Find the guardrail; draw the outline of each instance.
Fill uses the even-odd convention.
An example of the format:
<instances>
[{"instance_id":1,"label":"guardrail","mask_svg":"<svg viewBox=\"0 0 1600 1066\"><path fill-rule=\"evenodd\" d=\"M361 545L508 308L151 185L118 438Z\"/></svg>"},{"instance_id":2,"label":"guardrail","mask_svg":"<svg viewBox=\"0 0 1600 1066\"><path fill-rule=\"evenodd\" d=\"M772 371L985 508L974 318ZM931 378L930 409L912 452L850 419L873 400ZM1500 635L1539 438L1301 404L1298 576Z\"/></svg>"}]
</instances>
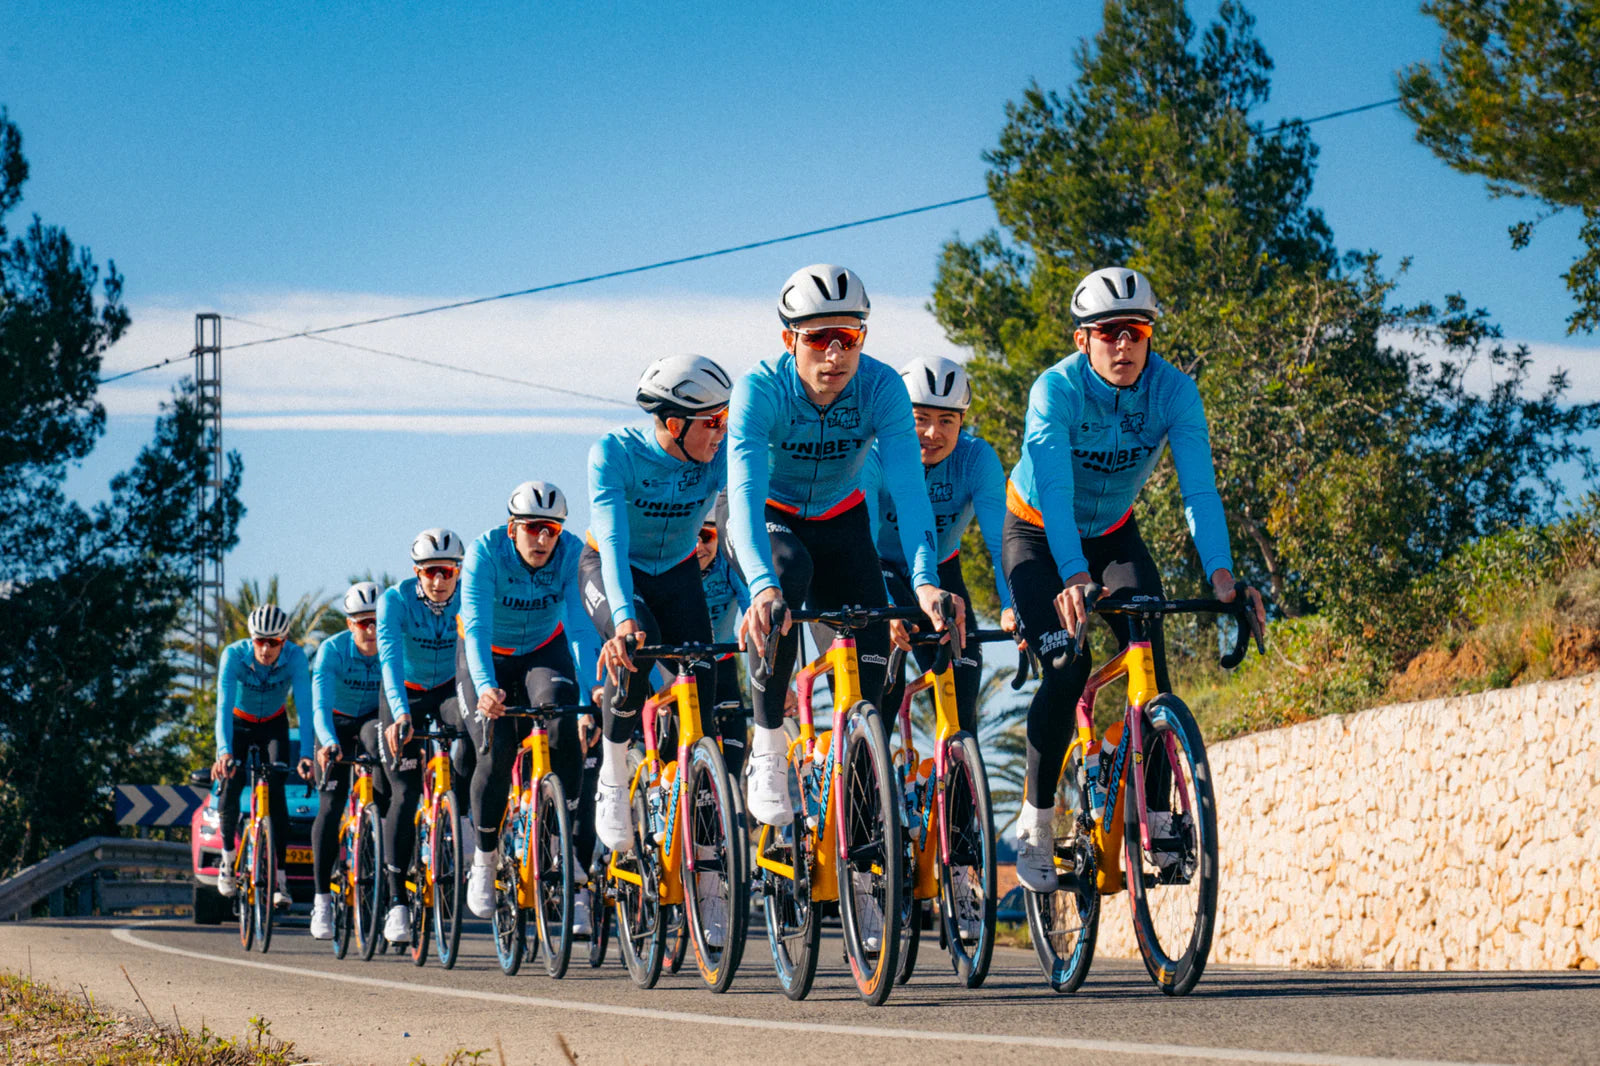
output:
<instances>
[{"instance_id":1,"label":"guardrail","mask_svg":"<svg viewBox=\"0 0 1600 1066\"><path fill-rule=\"evenodd\" d=\"M34 905L80 880L106 870L138 869L188 872L191 868L190 846L181 843L110 837L87 838L0 882L0 920L28 918ZM97 879L101 911L188 901L191 889L187 882Z\"/></svg>"}]
</instances>

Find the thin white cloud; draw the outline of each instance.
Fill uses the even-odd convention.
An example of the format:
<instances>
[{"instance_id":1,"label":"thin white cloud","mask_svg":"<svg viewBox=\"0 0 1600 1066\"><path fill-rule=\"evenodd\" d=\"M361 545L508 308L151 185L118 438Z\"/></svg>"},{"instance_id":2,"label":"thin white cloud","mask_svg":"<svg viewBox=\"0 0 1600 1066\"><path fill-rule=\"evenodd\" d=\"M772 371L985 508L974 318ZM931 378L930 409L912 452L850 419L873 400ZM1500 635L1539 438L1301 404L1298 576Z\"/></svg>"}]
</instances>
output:
<instances>
[{"instance_id":1,"label":"thin white cloud","mask_svg":"<svg viewBox=\"0 0 1600 1066\"><path fill-rule=\"evenodd\" d=\"M223 353L224 423L241 429L372 429L454 433L593 432L631 417L633 386L645 364L661 355L691 351L717 360L736 375L781 350L777 315L769 302L687 294L625 299L529 298L336 332L331 338L617 401L614 415L597 400L403 361L303 338ZM224 319L223 344L231 344L444 302L450 297L405 298L336 294L298 293L241 299L222 313L273 327L271 332ZM965 355L947 341L921 299L875 296L868 352L895 365L920 354ZM135 326L110 355L103 373L110 375L185 351L193 340L195 308L133 307ZM167 395L170 382L189 367L182 363L107 386L101 394L111 415L149 415Z\"/></svg>"},{"instance_id":2,"label":"thin white cloud","mask_svg":"<svg viewBox=\"0 0 1600 1066\"><path fill-rule=\"evenodd\" d=\"M1568 388L1563 397L1564 402L1574 404L1600 402L1600 348L1543 342L1524 342L1508 338L1501 343L1509 351L1524 343L1528 349L1530 362L1526 392L1536 395L1543 391L1551 376L1560 371L1566 371ZM1467 368L1463 381L1469 390L1480 395L1486 394L1506 376L1506 371L1496 367L1486 356L1479 356ZM1445 354L1442 345L1419 343L1408 333L1388 332L1382 339L1398 348L1422 352L1436 358Z\"/></svg>"}]
</instances>

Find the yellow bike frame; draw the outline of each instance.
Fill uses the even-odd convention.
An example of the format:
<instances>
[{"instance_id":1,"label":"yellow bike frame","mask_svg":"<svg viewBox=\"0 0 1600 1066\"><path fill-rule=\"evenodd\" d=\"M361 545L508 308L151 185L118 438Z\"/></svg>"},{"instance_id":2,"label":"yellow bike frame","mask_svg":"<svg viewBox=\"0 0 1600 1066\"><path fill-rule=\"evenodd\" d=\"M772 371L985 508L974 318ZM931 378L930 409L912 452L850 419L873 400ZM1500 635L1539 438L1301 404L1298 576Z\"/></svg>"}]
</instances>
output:
<instances>
[{"instance_id":1,"label":"yellow bike frame","mask_svg":"<svg viewBox=\"0 0 1600 1066\"><path fill-rule=\"evenodd\" d=\"M907 768L913 774L919 773L921 761L910 732L909 714L905 712L915 695L925 691L931 691L935 712L934 752L942 753L950 737L960 730L952 661L942 672L929 671L907 685L899 710L901 747L892 752L896 763ZM914 898L918 900L936 899L940 896L939 876L941 828L936 821L941 805L931 801L928 805L928 824L923 832L915 833L923 827L913 827L916 868ZM941 767L935 778L940 791L945 786Z\"/></svg>"},{"instance_id":2,"label":"yellow bike frame","mask_svg":"<svg viewBox=\"0 0 1600 1066\"><path fill-rule=\"evenodd\" d=\"M813 812L796 811L796 831L803 822L811 842L810 899L826 901L838 899L836 849L823 843L836 837L837 787L841 769L832 757L832 730L816 731L813 720L813 690L817 679L831 674L834 712L836 718L863 699L855 641L838 633L825 653L795 674L800 706L798 737L789 746L787 757L792 766L798 758L808 762L822 756L830 762L821 796L825 816L819 819ZM795 868L767 857L773 826L763 825L757 851L757 866L794 881Z\"/></svg>"},{"instance_id":3,"label":"yellow bike frame","mask_svg":"<svg viewBox=\"0 0 1600 1066\"><path fill-rule=\"evenodd\" d=\"M524 806L532 807L535 802L535 791L546 775L553 771L548 734L542 722L537 722L532 732L521 742L521 750L529 754L529 773L521 782L520 794L514 795L507 809L506 818L516 817L519 810ZM526 909L537 906L537 886L534 867L535 844L531 832L517 869L517 906Z\"/></svg>"},{"instance_id":4,"label":"yellow bike frame","mask_svg":"<svg viewBox=\"0 0 1600 1066\"><path fill-rule=\"evenodd\" d=\"M683 758L696 742L705 736L697 683L689 672L679 670L675 674L672 682L647 700L641 712L646 753L630 784L630 801L642 790L658 788L666 777L671 776L671 794L664 806L666 840L656 842L661 851L662 877L658 888L662 904L680 904L685 901L681 871L683 826L680 812ZM660 756L656 723L661 716L676 712L679 757L663 762ZM617 854L613 852L608 865L608 877L643 887L641 875L617 866Z\"/></svg>"},{"instance_id":5,"label":"yellow bike frame","mask_svg":"<svg viewBox=\"0 0 1600 1066\"><path fill-rule=\"evenodd\" d=\"M429 759L425 773L424 798L429 802L419 803L413 819L419 831L414 839L421 840L420 828L425 818L431 823L438 798L449 792L452 787L452 769L448 750L440 746ZM422 863L426 875L424 883L420 885L407 881L407 890L414 894L420 893L425 906L432 906L435 874L433 862ZM430 834L428 846L434 845Z\"/></svg>"},{"instance_id":6,"label":"yellow bike frame","mask_svg":"<svg viewBox=\"0 0 1600 1066\"><path fill-rule=\"evenodd\" d=\"M1086 683L1077 707L1077 731L1063 761L1063 775L1074 752L1086 760L1089 747L1095 740L1093 708L1099 689L1121 677L1127 676L1127 702L1132 709L1142 708L1159 694L1151 645L1147 642L1134 642L1093 673ZM1123 891L1125 883L1121 860L1124 825L1123 810L1128 777L1124 775L1118 780L1116 796L1108 796L1104 815L1094 825L1091 838L1099 853L1097 887L1103 896ZM1121 741L1123 729L1120 720L1108 729L1102 741L1102 757L1108 757ZM1067 870L1071 862L1057 856L1057 866ZM1132 755L1134 765L1142 765L1142 753Z\"/></svg>"},{"instance_id":7,"label":"yellow bike frame","mask_svg":"<svg viewBox=\"0 0 1600 1066\"><path fill-rule=\"evenodd\" d=\"M356 820L358 814L352 814L352 810L359 813L375 801L371 773L359 773L360 767L352 767L353 778L351 791L353 803L348 802L340 820L337 839L341 842L345 840ZM356 872L352 863L347 863L344 872L345 885L335 884L329 886L331 891L344 894L353 904L356 890Z\"/></svg>"}]
</instances>

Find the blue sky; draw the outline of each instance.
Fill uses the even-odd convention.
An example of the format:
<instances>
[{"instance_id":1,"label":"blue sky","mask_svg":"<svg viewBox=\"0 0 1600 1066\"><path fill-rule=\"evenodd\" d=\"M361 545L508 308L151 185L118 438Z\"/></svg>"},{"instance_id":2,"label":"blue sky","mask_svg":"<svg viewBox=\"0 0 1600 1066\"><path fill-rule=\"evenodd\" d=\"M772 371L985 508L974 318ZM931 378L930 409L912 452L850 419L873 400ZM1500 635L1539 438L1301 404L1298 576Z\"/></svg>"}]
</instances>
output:
<instances>
[{"instance_id":1,"label":"blue sky","mask_svg":"<svg viewBox=\"0 0 1600 1066\"><path fill-rule=\"evenodd\" d=\"M1009 100L1031 82L1066 88L1076 41L1098 29L1098 4L482 5L473 13L419 4L49 4L12 0L0 12L0 99L22 130L33 173L23 204L121 268L136 326L106 361L108 373L187 350L196 310L296 329L582 276L977 193ZM469 537L498 519L509 487L535 475L563 484L585 522L583 457L597 432L631 416L628 407L500 384L307 341L230 352L225 365L226 444L244 453L247 515L229 581L279 572L288 591L335 590L355 570L403 570L405 546L419 527L446 523ZM984 202L601 284L339 334L350 341L627 401L637 369L658 353L700 351L742 369L777 349L771 301L781 280L800 264L827 259L855 267L875 297L873 353L892 360L946 347L925 310L941 242L994 225ZM1528 252L1510 253L1504 228L1531 212L1438 164L1389 108L1313 126L1322 151L1315 196L1341 244L1414 260L1400 297L1420 301L1460 289L1538 353L1541 367L1568 366L1581 398L1600 398L1599 340L1564 336L1569 304L1559 277L1575 250L1575 221L1548 222ZM1392 97L1395 70L1437 52L1437 29L1407 3L1279 3L1252 5L1277 72L1261 118L1307 117ZM147 437L153 409L185 365L106 387L111 429L72 487L92 497ZM230 320L225 343L267 334Z\"/></svg>"}]
</instances>

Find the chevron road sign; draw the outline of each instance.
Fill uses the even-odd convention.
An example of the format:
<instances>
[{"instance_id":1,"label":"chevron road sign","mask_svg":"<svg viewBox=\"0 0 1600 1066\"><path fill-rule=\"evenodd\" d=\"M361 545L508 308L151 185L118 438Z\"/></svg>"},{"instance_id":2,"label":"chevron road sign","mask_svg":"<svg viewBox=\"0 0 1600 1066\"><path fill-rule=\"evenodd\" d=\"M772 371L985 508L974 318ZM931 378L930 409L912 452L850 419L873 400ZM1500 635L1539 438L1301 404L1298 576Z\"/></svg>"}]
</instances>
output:
<instances>
[{"instance_id":1,"label":"chevron road sign","mask_svg":"<svg viewBox=\"0 0 1600 1066\"><path fill-rule=\"evenodd\" d=\"M192 814L204 804L210 789L192 786L148 785L117 785L114 811L118 825L169 826L174 825L187 826Z\"/></svg>"}]
</instances>

